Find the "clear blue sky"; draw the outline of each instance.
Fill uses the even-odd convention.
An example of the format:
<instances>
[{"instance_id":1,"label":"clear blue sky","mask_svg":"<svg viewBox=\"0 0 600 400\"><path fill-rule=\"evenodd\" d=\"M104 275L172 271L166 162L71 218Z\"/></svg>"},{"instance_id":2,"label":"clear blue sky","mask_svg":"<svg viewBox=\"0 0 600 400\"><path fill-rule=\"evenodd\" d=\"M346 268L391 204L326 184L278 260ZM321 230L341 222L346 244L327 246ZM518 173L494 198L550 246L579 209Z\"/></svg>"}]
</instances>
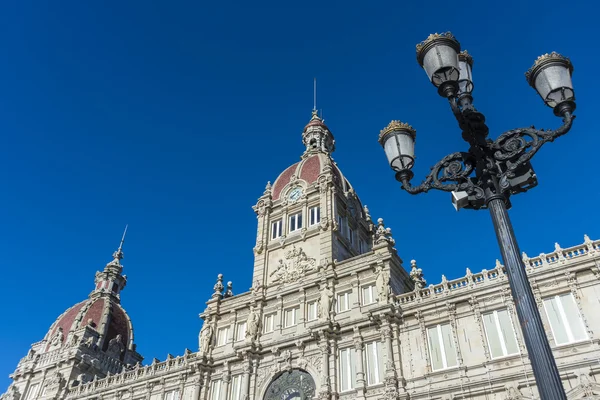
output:
<instances>
[{"instance_id":1,"label":"clear blue sky","mask_svg":"<svg viewBox=\"0 0 600 400\"><path fill-rule=\"evenodd\" d=\"M237 294L250 288L257 219L251 209L267 183L302 155L301 130L310 118L313 76L318 78L320 107L337 140L335 159L375 218L382 217L392 229L406 267L414 257L430 282L462 276L467 266L474 271L492 267L499 254L488 211L453 211L447 192L412 197L399 189L377 140L379 130L394 118L411 123L418 130L416 176L421 179L432 165L446 153L466 149L451 113L415 60L415 45L430 33L451 30L475 58L475 105L486 114L493 137L506 130L522 126L557 127L559 122L526 82L523 74L539 54L556 50L572 58L578 106L576 124L570 134L545 147L533 161L540 183L532 192L513 198L512 218L522 249L532 255L553 250L555 240L565 247L582 243L584 233L600 239L597 172L598 104L597 44L592 40L597 11L581 2L548 1L378 2L264 2L227 1L5 2L0 6L0 143L2 256L0 393L10 383L7 377L32 343L41 339L57 316L92 291L94 274L110 260L126 222L129 226L124 263L129 282L121 298L133 321L138 349L148 360L197 349L198 317L211 293L217 272L233 282Z\"/></svg>"}]
</instances>

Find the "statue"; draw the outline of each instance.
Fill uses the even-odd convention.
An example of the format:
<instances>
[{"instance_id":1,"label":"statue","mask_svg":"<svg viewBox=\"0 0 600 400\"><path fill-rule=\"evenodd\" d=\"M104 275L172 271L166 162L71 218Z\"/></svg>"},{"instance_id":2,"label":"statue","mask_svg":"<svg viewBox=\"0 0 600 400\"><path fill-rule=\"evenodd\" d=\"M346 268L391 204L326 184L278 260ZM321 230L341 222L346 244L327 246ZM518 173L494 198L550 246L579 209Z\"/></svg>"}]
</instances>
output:
<instances>
[{"instance_id":1,"label":"statue","mask_svg":"<svg viewBox=\"0 0 600 400\"><path fill-rule=\"evenodd\" d=\"M384 270L383 266L380 266L378 274L376 278L376 286L378 294L378 299L381 304L387 302L390 293L389 280L390 278L388 273Z\"/></svg>"},{"instance_id":2,"label":"statue","mask_svg":"<svg viewBox=\"0 0 600 400\"><path fill-rule=\"evenodd\" d=\"M325 285L321 292L320 300L319 305L319 309L321 318L327 320L329 317L331 311L332 311L333 300L334 292L329 288L329 284L325 282Z\"/></svg>"},{"instance_id":3,"label":"statue","mask_svg":"<svg viewBox=\"0 0 600 400\"><path fill-rule=\"evenodd\" d=\"M64 336L62 327L58 327L57 331L56 332L53 336L50 342L50 346L48 350L49 351L51 351L57 349L61 347L64 340Z\"/></svg>"},{"instance_id":4,"label":"statue","mask_svg":"<svg viewBox=\"0 0 600 400\"><path fill-rule=\"evenodd\" d=\"M109 343L106 353L111 357L119 359L125 348L124 344L122 342L122 338L121 334L117 334L116 337L110 340Z\"/></svg>"},{"instance_id":5,"label":"statue","mask_svg":"<svg viewBox=\"0 0 600 400\"><path fill-rule=\"evenodd\" d=\"M210 319L207 318L204 323L202 328L200 332L200 352L203 354L207 354L210 348L211 343L213 334L213 329L210 323Z\"/></svg>"},{"instance_id":6,"label":"statue","mask_svg":"<svg viewBox=\"0 0 600 400\"><path fill-rule=\"evenodd\" d=\"M250 306L250 312L247 321L246 340L253 343L258 338L258 334L260 329L260 319L259 314L254 307Z\"/></svg>"}]
</instances>

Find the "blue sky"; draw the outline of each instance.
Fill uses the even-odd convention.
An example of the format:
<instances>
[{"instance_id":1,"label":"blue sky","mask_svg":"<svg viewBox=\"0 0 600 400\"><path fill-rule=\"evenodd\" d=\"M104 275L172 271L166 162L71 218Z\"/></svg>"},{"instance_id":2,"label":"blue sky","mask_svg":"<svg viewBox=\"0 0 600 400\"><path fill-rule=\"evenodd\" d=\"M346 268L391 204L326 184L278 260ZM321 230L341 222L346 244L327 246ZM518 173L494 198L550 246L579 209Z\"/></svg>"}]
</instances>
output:
<instances>
[{"instance_id":1,"label":"blue sky","mask_svg":"<svg viewBox=\"0 0 600 400\"><path fill-rule=\"evenodd\" d=\"M521 247L531 256L553 250L555 241L566 247L582 243L584 233L600 239L597 175L597 54L590 51L596 12L578 2L534 1L392 2L157 2L33 2L24 0L0 5L0 130L0 174L4 189L0 201L3 238L0 242L3 275L0 377L0 392L10 383L7 377L32 343L41 340L54 319L68 307L85 298L93 288L94 273L109 261L126 223L130 226L123 260L129 280L121 298L133 321L138 349L148 360L197 348L198 316L211 294L217 272L234 282L234 292L245 292L251 284L256 218L251 208L267 184L302 154L301 131L311 116L313 76L319 80L318 105L335 136L337 149L333 156L375 218L382 217L393 230L399 253L408 267L414 257L431 283L438 283L443 272L449 279L462 276L467 267L474 271L492 267L499 254L488 211L453 211L447 192L412 196L400 190L377 142L378 131L394 118L411 123L417 130L417 182L441 156L466 148L450 111L415 60L415 44L433 32L452 31L474 57L475 106L487 116L492 138L511 128L533 125L552 128L560 122L527 84L523 75L538 55L555 50L569 56L575 65L574 81L578 103L577 120L570 134L547 146L533 159L540 186L526 194L514 197L511 215Z\"/></svg>"}]
</instances>

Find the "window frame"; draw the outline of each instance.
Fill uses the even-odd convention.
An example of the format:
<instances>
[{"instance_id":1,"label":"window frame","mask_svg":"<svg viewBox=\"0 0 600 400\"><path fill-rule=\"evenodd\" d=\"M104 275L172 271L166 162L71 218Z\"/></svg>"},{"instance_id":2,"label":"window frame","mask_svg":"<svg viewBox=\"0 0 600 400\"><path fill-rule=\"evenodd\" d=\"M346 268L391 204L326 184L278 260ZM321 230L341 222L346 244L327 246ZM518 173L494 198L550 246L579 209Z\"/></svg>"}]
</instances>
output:
<instances>
[{"instance_id":1,"label":"window frame","mask_svg":"<svg viewBox=\"0 0 600 400\"><path fill-rule=\"evenodd\" d=\"M229 330L230 326L225 326L227 327L221 327L217 329L217 336L216 347L221 347L227 345L228 343ZM221 343L220 338L224 336L224 343ZM221 334L221 332L224 332L224 335Z\"/></svg>"},{"instance_id":2,"label":"window frame","mask_svg":"<svg viewBox=\"0 0 600 400\"><path fill-rule=\"evenodd\" d=\"M279 239L282 235L282 227L283 227L282 223L282 219L281 218L271 223L271 240Z\"/></svg>"},{"instance_id":3,"label":"window frame","mask_svg":"<svg viewBox=\"0 0 600 400\"><path fill-rule=\"evenodd\" d=\"M581 342L584 341L589 340L589 333L588 333L583 320L583 316L572 293L570 292L564 293L546 297L542 299L546 315L556 347L557 346L563 346ZM575 339L569 322L562 301L562 297L570 297L577 311L577 315L580 326L585 337L581 339ZM559 343L557 340L557 336L548 311L547 301L550 301L555 300L557 305L561 321L560 321L563 325L568 341Z\"/></svg>"},{"instance_id":4,"label":"window frame","mask_svg":"<svg viewBox=\"0 0 600 400\"><path fill-rule=\"evenodd\" d=\"M484 329L484 333L489 353L491 359L498 359L512 356L520 354L519 343L517 337L516 332L512 318L508 309L504 308L488 312L482 314L482 318ZM508 316L510 323L510 327L517 346L517 351L514 353L508 353L506 338L505 338L501 328L500 321L498 314L500 312L506 312ZM500 356L494 356L489 337L488 328L485 322L485 315L493 315L494 321L494 325L497 332L500 343L501 349L503 354Z\"/></svg>"},{"instance_id":5,"label":"window frame","mask_svg":"<svg viewBox=\"0 0 600 400\"><path fill-rule=\"evenodd\" d=\"M300 211L295 213L288 216L288 232L291 233L297 232L301 230L303 226L303 213L304 212ZM292 223L293 219L294 221L294 229L291 228L293 228Z\"/></svg>"},{"instance_id":6,"label":"window frame","mask_svg":"<svg viewBox=\"0 0 600 400\"><path fill-rule=\"evenodd\" d=\"M443 338L442 327L446 325L449 327L451 333L453 334L451 323L447 322L448 323L441 323L427 327L426 330L428 344L429 355L432 372L436 372L449 369L459 367L458 358L458 353L456 347L456 343L454 343L453 349L456 361L456 364L449 366L444 342ZM430 329L436 328L436 332L438 336L440 352L442 359L442 368L434 369L433 354L431 344L432 339L430 335ZM454 337L452 339L454 342Z\"/></svg>"},{"instance_id":7,"label":"window frame","mask_svg":"<svg viewBox=\"0 0 600 400\"><path fill-rule=\"evenodd\" d=\"M217 380L212 380L210 384L210 400L220 400L222 392L223 385L222 384L222 379L215 379Z\"/></svg>"},{"instance_id":8,"label":"window frame","mask_svg":"<svg viewBox=\"0 0 600 400\"><path fill-rule=\"evenodd\" d=\"M317 301L310 301L312 302L307 302L307 322L309 321L313 321L318 320L318 305ZM314 316L315 317L311 318L311 308L315 309L314 310Z\"/></svg>"},{"instance_id":9,"label":"window frame","mask_svg":"<svg viewBox=\"0 0 600 400\"><path fill-rule=\"evenodd\" d=\"M350 294L353 292L349 291L344 291L346 292L339 293L337 294L336 299L336 313L341 313L346 312L351 310L350 299ZM340 297L345 297L346 302L346 306L347 308L343 310L340 307Z\"/></svg>"},{"instance_id":10,"label":"window frame","mask_svg":"<svg viewBox=\"0 0 600 400\"><path fill-rule=\"evenodd\" d=\"M283 316L283 327L286 328L292 327L297 325L298 323L298 314L299 308L297 307L292 307L290 308L284 309ZM292 324L288 324L287 317L289 312L291 312L292 318Z\"/></svg>"},{"instance_id":11,"label":"window frame","mask_svg":"<svg viewBox=\"0 0 600 400\"><path fill-rule=\"evenodd\" d=\"M321 220L320 213L320 206L316 206L309 208L309 226L314 226L319 224Z\"/></svg>"},{"instance_id":12,"label":"window frame","mask_svg":"<svg viewBox=\"0 0 600 400\"><path fill-rule=\"evenodd\" d=\"M164 393L164 400L179 400L180 398L180 396L179 389L173 389ZM176 396L173 395L177 394L176 395Z\"/></svg>"},{"instance_id":13,"label":"window frame","mask_svg":"<svg viewBox=\"0 0 600 400\"><path fill-rule=\"evenodd\" d=\"M383 351L382 342L378 341L373 341L365 343L363 354L363 361L365 366L365 370L366 380L367 386L372 386L382 384L384 376L383 375ZM371 366L370 366L368 354L369 350L369 346L372 346L375 363L374 362L375 374L377 381L372 383L370 380L370 370Z\"/></svg>"},{"instance_id":14,"label":"window frame","mask_svg":"<svg viewBox=\"0 0 600 400\"><path fill-rule=\"evenodd\" d=\"M236 324L235 333L235 341L237 342L245 340L247 328L247 324L244 320L243 322L239 322ZM240 338L240 328L243 327L243 336L244 337Z\"/></svg>"},{"instance_id":15,"label":"window frame","mask_svg":"<svg viewBox=\"0 0 600 400\"><path fill-rule=\"evenodd\" d=\"M238 400L242 398L241 394L242 390L243 376L242 374L236 374L238 375L233 375L231 378L231 384L229 390L228 397L227 395L228 400ZM237 393L234 393L235 388L236 390ZM237 386L236 388L236 384L237 382Z\"/></svg>"},{"instance_id":16,"label":"window frame","mask_svg":"<svg viewBox=\"0 0 600 400\"><path fill-rule=\"evenodd\" d=\"M30 385L27 391L28 392L27 395L26 400L32 400L36 397L37 397L40 390L40 386L41 386L40 382L38 382Z\"/></svg>"},{"instance_id":17,"label":"window frame","mask_svg":"<svg viewBox=\"0 0 600 400\"><path fill-rule=\"evenodd\" d=\"M274 323L276 315L276 313L272 313L268 314L265 314L263 318L263 332L264 334L274 332L275 323ZM270 324L267 323L268 319L270 322Z\"/></svg>"},{"instance_id":18,"label":"window frame","mask_svg":"<svg viewBox=\"0 0 600 400\"><path fill-rule=\"evenodd\" d=\"M377 303L378 301L377 296L376 289L374 284L369 284L361 287L361 295L362 305L365 306ZM371 300L369 303L365 302L365 290L369 290L367 291L370 292Z\"/></svg>"},{"instance_id":19,"label":"window frame","mask_svg":"<svg viewBox=\"0 0 600 400\"><path fill-rule=\"evenodd\" d=\"M353 359L356 356L354 347L346 347L338 350L338 386L340 393L348 392L354 390L356 387L356 378L355 363ZM343 372L342 365L343 360L346 364L348 376L346 376L347 382L350 386L346 388L343 387L342 370ZM346 352L347 356L341 356Z\"/></svg>"}]
</instances>

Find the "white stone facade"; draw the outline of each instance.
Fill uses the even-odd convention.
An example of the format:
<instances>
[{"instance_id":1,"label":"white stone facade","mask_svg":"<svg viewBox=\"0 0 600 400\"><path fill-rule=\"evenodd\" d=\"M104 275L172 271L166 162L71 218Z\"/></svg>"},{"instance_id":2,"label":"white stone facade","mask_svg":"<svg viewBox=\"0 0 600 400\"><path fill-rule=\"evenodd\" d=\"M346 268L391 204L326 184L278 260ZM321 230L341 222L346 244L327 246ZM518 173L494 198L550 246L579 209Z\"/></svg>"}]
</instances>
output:
<instances>
[{"instance_id":1,"label":"white stone facade","mask_svg":"<svg viewBox=\"0 0 600 400\"><path fill-rule=\"evenodd\" d=\"M233 296L220 274L206 309L199 315L205 321L199 336L199 350L142 366L130 334L128 348L97 346L84 340L68 340L75 334L69 330L67 339L56 339L50 334L22 359L2 400L68 399L73 400L175 400L410 399L537 399L538 395L504 268L498 261L494 267L474 274L469 269L463 278L427 286L422 273L413 260L409 272L404 269L390 231L380 219L375 223L329 155L334 148L333 136L316 113L302 134L307 149L300 162L287 169L261 196L255 208L258 222L253 281L250 291ZM598 302L600 298L600 242L585 237L583 244L562 250L557 244L551 253L532 258L522 255L569 399L600 399L600 363ZM111 332L92 325L80 326L78 338L93 337L108 342ZM96 296L115 296L98 289ZM122 279L118 269L114 279ZM110 317L102 319L109 327Z\"/></svg>"}]
</instances>

